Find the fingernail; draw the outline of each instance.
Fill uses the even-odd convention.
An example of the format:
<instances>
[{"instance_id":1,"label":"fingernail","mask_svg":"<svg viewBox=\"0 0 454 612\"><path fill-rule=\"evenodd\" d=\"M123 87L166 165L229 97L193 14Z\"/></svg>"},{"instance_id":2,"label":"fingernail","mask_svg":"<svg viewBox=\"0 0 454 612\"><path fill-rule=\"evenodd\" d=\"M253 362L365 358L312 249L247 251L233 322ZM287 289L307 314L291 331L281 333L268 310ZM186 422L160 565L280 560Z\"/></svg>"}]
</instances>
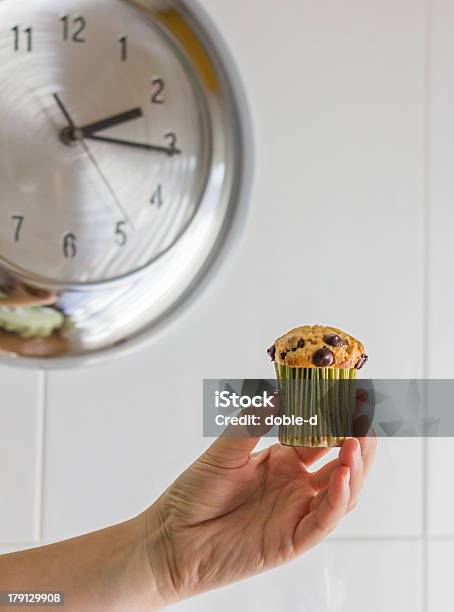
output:
<instances>
[{"instance_id":1,"label":"fingernail","mask_svg":"<svg viewBox=\"0 0 454 612\"><path fill-rule=\"evenodd\" d=\"M354 452L354 457L355 461L359 461L360 460L362 455L361 454L361 449L359 444L358 442Z\"/></svg>"},{"instance_id":2,"label":"fingernail","mask_svg":"<svg viewBox=\"0 0 454 612\"><path fill-rule=\"evenodd\" d=\"M344 476L345 483L348 487L349 486L350 480L350 471L348 470Z\"/></svg>"}]
</instances>

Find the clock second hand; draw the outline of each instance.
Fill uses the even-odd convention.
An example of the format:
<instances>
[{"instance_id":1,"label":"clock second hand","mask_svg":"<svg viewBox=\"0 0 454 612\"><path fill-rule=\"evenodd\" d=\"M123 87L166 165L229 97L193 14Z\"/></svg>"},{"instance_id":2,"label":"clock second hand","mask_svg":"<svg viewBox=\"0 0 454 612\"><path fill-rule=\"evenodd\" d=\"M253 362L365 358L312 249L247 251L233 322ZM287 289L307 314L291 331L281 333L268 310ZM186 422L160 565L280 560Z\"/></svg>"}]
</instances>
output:
<instances>
[{"instance_id":1,"label":"clock second hand","mask_svg":"<svg viewBox=\"0 0 454 612\"><path fill-rule=\"evenodd\" d=\"M135 229L134 225L132 221L118 198L109 182L89 148L85 142L81 142L82 146L95 167L99 175L110 193L115 201L119 209L133 230Z\"/></svg>"},{"instance_id":2,"label":"clock second hand","mask_svg":"<svg viewBox=\"0 0 454 612\"><path fill-rule=\"evenodd\" d=\"M132 228L135 229L133 224L130 218L114 191L107 178L101 169L86 143L82 139L80 142L88 156L115 202L124 217ZM72 118L58 94L54 94L54 98L61 111L68 123L71 129L77 131L77 129L72 119Z\"/></svg>"}]
</instances>

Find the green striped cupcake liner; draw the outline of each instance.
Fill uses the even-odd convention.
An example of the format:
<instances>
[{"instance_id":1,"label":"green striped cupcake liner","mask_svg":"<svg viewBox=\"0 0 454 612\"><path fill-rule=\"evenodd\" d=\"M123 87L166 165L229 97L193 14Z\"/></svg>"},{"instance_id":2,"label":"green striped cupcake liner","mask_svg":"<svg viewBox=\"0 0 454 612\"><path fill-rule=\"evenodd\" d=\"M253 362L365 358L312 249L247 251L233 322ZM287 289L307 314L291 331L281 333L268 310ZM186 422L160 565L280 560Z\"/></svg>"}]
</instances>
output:
<instances>
[{"instance_id":1,"label":"green striped cupcake liner","mask_svg":"<svg viewBox=\"0 0 454 612\"><path fill-rule=\"evenodd\" d=\"M279 440L283 445L308 447L341 447L345 440L353 436L353 424L356 401L356 368L295 368L275 363L276 374L280 400L280 417L289 417L292 423L279 425ZM294 423L299 416L299 424Z\"/></svg>"}]
</instances>

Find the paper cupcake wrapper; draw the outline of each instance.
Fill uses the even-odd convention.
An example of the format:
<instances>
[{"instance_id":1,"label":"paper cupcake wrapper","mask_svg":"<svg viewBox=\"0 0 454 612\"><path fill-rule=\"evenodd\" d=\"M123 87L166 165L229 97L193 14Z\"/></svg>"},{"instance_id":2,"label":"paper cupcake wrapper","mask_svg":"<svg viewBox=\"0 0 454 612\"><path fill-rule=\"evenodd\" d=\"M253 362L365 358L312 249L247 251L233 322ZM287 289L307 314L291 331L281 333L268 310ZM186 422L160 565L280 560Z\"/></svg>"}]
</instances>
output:
<instances>
[{"instance_id":1,"label":"paper cupcake wrapper","mask_svg":"<svg viewBox=\"0 0 454 612\"><path fill-rule=\"evenodd\" d=\"M311 447L331 447L342 446L345 440L353 436L353 424L356 399L356 369L336 368L293 368L275 363L275 367L280 400L280 415L285 422L279 428L279 440L283 445ZM292 424L285 424L286 417L291 420Z\"/></svg>"}]
</instances>

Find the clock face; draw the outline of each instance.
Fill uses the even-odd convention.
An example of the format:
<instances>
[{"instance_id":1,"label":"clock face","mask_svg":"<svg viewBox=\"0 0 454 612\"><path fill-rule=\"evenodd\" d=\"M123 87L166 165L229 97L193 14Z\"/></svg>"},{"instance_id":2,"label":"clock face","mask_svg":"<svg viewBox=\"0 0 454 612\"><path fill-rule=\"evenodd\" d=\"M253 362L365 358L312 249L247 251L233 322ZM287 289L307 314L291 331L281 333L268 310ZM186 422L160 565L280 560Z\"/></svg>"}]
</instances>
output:
<instances>
[{"instance_id":1,"label":"clock face","mask_svg":"<svg viewBox=\"0 0 454 612\"><path fill-rule=\"evenodd\" d=\"M66 284L91 284L122 277L152 263L176 244L193 219L204 193L211 160L211 127L206 101L193 62L197 59L187 54L140 3L123 0L0 0L0 257L6 265L52 282Z\"/></svg>"}]
</instances>

